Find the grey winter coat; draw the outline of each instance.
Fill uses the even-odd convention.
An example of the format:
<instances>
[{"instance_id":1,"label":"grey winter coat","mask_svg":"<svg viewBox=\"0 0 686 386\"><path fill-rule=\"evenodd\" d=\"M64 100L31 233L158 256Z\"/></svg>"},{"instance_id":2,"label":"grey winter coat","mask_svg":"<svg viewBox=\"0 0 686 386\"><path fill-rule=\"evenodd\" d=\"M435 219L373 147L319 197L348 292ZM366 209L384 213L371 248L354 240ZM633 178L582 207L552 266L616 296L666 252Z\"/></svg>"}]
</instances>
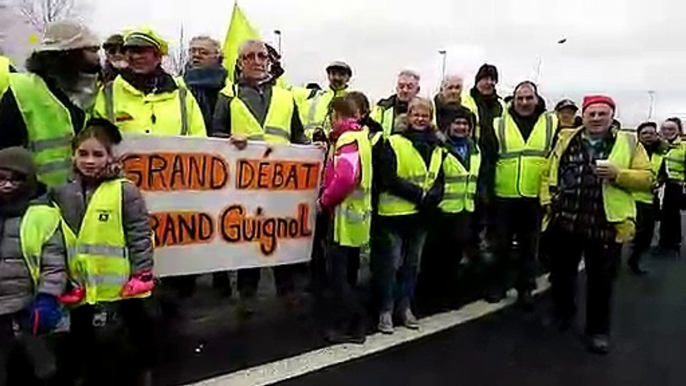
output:
<instances>
[{"instance_id":1,"label":"grey winter coat","mask_svg":"<svg viewBox=\"0 0 686 386\"><path fill-rule=\"evenodd\" d=\"M131 266L131 275L147 271L151 271L153 267L153 253L152 230L148 213L144 199L137 187L131 182L127 181L122 184L122 218L125 238L128 250L128 254ZM61 209L63 218L75 233L79 231L88 205L97 187L86 186L79 177L73 176L68 183L54 189L51 193L53 199Z\"/></svg>"},{"instance_id":2,"label":"grey winter coat","mask_svg":"<svg viewBox=\"0 0 686 386\"><path fill-rule=\"evenodd\" d=\"M62 233L59 228L44 245L41 258L41 273L38 288L34 291L32 279L22 253L20 234L22 220L27 207L17 212L13 213L0 210L0 315L13 314L27 307L32 301L36 292L57 296L61 295L66 285L66 250ZM49 204L48 200L44 197L33 201L28 205Z\"/></svg>"}]
</instances>

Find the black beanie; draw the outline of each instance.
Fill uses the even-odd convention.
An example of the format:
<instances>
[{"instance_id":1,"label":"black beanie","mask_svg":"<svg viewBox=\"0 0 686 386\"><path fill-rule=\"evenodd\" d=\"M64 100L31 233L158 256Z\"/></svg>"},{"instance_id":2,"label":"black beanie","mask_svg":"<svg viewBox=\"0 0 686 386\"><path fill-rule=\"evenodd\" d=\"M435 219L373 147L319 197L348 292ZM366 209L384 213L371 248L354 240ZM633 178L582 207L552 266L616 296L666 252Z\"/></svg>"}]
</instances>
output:
<instances>
[{"instance_id":1,"label":"black beanie","mask_svg":"<svg viewBox=\"0 0 686 386\"><path fill-rule=\"evenodd\" d=\"M479 82L482 78L491 77L497 84L499 80L497 68L493 65L487 64L483 64L479 69L476 75L475 84Z\"/></svg>"},{"instance_id":2,"label":"black beanie","mask_svg":"<svg viewBox=\"0 0 686 386\"><path fill-rule=\"evenodd\" d=\"M26 149L22 147L11 147L0 150L0 168L16 172L28 177L35 177L37 171L31 153Z\"/></svg>"},{"instance_id":3,"label":"black beanie","mask_svg":"<svg viewBox=\"0 0 686 386\"><path fill-rule=\"evenodd\" d=\"M465 107L460 105L450 104L443 108L440 115L440 120L441 121L437 122L441 131L447 132L451 124L456 120L461 118L465 119L469 122L470 126L470 130L474 130L476 123L476 118L473 112L469 109Z\"/></svg>"},{"instance_id":4,"label":"black beanie","mask_svg":"<svg viewBox=\"0 0 686 386\"><path fill-rule=\"evenodd\" d=\"M656 122L648 121L640 124L637 128L637 134L639 134L646 128L651 127L655 129L656 131L658 128L658 126Z\"/></svg>"}]
</instances>

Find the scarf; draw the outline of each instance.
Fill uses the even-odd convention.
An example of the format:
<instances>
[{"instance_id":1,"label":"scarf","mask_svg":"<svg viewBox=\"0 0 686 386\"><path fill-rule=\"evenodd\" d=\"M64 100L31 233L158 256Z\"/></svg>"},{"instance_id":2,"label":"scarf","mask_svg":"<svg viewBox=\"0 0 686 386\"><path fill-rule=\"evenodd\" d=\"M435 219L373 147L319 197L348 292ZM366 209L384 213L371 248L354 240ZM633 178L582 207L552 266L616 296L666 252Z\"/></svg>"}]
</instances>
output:
<instances>
[{"instance_id":1,"label":"scarf","mask_svg":"<svg viewBox=\"0 0 686 386\"><path fill-rule=\"evenodd\" d=\"M184 74L184 80L186 84L198 103L202 112L207 128L211 124L212 118L219 93L225 86L225 83L228 73L223 67L215 66L216 67L196 68L188 68Z\"/></svg>"}]
</instances>

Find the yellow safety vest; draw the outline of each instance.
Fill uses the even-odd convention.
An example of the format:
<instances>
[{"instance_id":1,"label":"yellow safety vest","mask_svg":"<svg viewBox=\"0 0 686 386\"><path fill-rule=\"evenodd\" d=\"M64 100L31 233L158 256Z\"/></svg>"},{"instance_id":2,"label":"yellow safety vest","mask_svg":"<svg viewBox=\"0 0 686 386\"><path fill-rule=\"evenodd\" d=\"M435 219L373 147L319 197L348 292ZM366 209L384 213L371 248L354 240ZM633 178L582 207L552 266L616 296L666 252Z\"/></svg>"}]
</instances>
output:
<instances>
[{"instance_id":1,"label":"yellow safety vest","mask_svg":"<svg viewBox=\"0 0 686 386\"><path fill-rule=\"evenodd\" d=\"M312 136L315 130L320 127L324 129L325 134L328 136L331 130L331 124L329 120L330 114L329 107L332 101L335 97L344 96L347 92L347 90L336 91L329 89L327 90L319 91L311 98L302 103L301 119L304 125L307 138L312 139Z\"/></svg>"},{"instance_id":2,"label":"yellow safety vest","mask_svg":"<svg viewBox=\"0 0 686 386\"><path fill-rule=\"evenodd\" d=\"M130 276L130 263L123 225L122 208L122 179L103 182L95 191L88 205L80 228L76 234L63 220L63 230L68 250L68 262L70 278L86 290L85 304L95 304L103 302L113 302L122 299L121 293ZM146 293L143 297L151 295Z\"/></svg>"},{"instance_id":3,"label":"yellow safety vest","mask_svg":"<svg viewBox=\"0 0 686 386\"><path fill-rule=\"evenodd\" d=\"M651 170L653 173L654 177L657 177L663 162L664 158L663 154L653 153L650 158L651 164ZM634 192L633 195L636 201L641 203L652 204L654 200L654 195L652 191L640 191L638 192Z\"/></svg>"},{"instance_id":4,"label":"yellow safety vest","mask_svg":"<svg viewBox=\"0 0 686 386\"><path fill-rule=\"evenodd\" d=\"M470 166L468 171L464 166L453 154L448 153L443 161L443 167L445 188L443 200L438 207L445 213L459 213L465 210L469 212L474 212L474 198L476 193L478 176L481 163L481 155L478 148L475 144L470 159Z\"/></svg>"},{"instance_id":5,"label":"yellow safety vest","mask_svg":"<svg viewBox=\"0 0 686 386\"><path fill-rule=\"evenodd\" d=\"M43 79L32 73L12 73L9 78L10 86L27 129L28 135L28 143L27 148L31 151L34 162L38 169L38 180L50 187L54 187L66 183L72 167L72 159L71 143L74 136L74 130L69 110L51 93Z\"/></svg>"},{"instance_id":6,"label":"yellow safety vest","mask_svg":"<svg viewBox=\"0 0 686 386\"><path fill-rule=\"evenodd\" d=\"M386 108L377 105L373 110L371 114L372 119L379 123L383 129L383 137L386 138L390 137L393 134L395 126L395 109L392 107Z\"/></svg>"},{"instance_id":7,"label":"yellow safety vest","mask_svg":"<svg viewBox=\"0 0 686 386\"><path fill-rule=\"evenodd\" d=\"M302 87L293 86L293 87L288 88L292 93L295 101L301 111L304 104L319 91Z\"/></svg>"},{"instance_id":8,"label":"yellow safety vest","mask_svg":"<svg viewBox=\"0 0 686 386\"><path fill-rule=\"evenodd\" d=\"M372 204L371 188L372 184L372 157L371 150L372 146L368 138L368 132L364 131L347 132L341 135L335 146L335 151L348 144L356 143L361 163L361 178L354 193L350 195L336 208L334 224L334 241L342 246L359 247L366 245L369 241L370 235Z\"/></svg>"},{"instance_id":9,"label":"yellow safety vest","mask_svg":"<svg viewBox=\"0 0 686 386\"><path fill-rule=\"evenodd\" d=\"M368 128L365 128L368 134L368 137L370 141L372 147L376 146L376 145L383 137L383 132L375 132L377 133L370 132Z\"/></svg>"},{"instance_id":10,"label":"yellow safety vest","mask_svg":"<svg viewBox=\"0 0 686 386\"><path fill-rule=\"evenodd\" d=\"M36 291L40 283L41 265L41 259L44 245L53 236L60 225L61 216L59 210L56 208L45 205L31 205L27 210L22 219L20 230L20 238L22 254L27 265L33 284L34 291Z\"/></svg>"},{"instance_id":11,"label":"yellow safety vest","mask_svg":"<svg viewBox=\"0 0 686 386\"><path fill-rule=\"evenodd\" d=\"M9 86L9 81L10 67L11 63L9 59L3 56L0 56L0 98L5 92Z\"/></svg>"},{"instance_id":12,"label":"yellow safety vest","mask_svg":"<svg viewBox=\"0 0 686 386\"><path fill-rule=\"evenodd\" d=\"M494 120L494 126L499 148L498 159L496 164L495 179L495 193L497 197L512 198L526 197L531 198L538 198L542 173L546 170L547 162L546 158L551 150L555 129L557 125L557 120L555 116L549 113L544 113L540 117L527 141L525 142L520 131L512 117L508 114Z\"/></svg>"},{"instance_id":13,"label":"yellow safety vest","mask_svg":"<svg viewBox=\"0 0 686 386\"><path fill-rule=\"evenodd\" d=\"M606 180L603 184L603 202L607 221L613 223L620 223L630 219L636 219L636 207L634 198L631 192L618 187ZM637 137L635 132L621 130L617 132L615 142L607 160L620 169L630 169L633 156L635 150L638 142Z\"/></svg>"},{"instance_id":14,"label":"yellow safety vest","mask_svg":"<svg viewBox=\"0 0 686 386\"><path fill-rule=\"evenodd\" d=\"M461 105L469 109L475 115L477 120L475 129L474 130L474 138L478 141L481 136L481 127L480 123L482 119L479 115L479 110L475 100L472 96L470 91L465 91L462 95L461 101ZM499 99L498 101L501 105L503 113L504 115L506 111L506 106L504 102Z\"/></svg>"},{"instance_id":15,"label":"yellow safety vest","mask_svg":"<svg viewBox=\"0 0 686 386\"><path fill-rule=\"evenodd\" d=\"M679 182L686 182L686 144L679 139L677 139L670 147L664 158L665 162L665 168L668 179Z\"/></svg>"},{"instance_id":16,"label":"yellow safety vest","mask_svg":"<svg viewBox=\"0 0 686 386\"><path fill-rule=\"evenodd\" d=\"M120 76L116 76L115 80L104 85L96 100L94 111L95 115L108 119L115 124L125 134L147 134L163 136L207 136L205 123L196 101L183 84L176 79L178 88L172 92L143 94Z\"/></svg>"},{"instance_id":17,"label":"yellow safety vest","mask_svg":"<svg viewBox=\"0 0 686 386\"><path fill-rule=\"evenodd\" d=\"M433 151L428 169L423 158L414 147L411 141L399 134L394 134L387 140L394 152L396 157L396 172L399 177L409 181L419 186L426 192L433 186L441 167L443 155L443 150L437 147ZM415 204L384 191L380 196L379 206L378 210L380 215L385 216L397 216L414 214L418 212Z\"/></svg>"},{"instance_id":18,"label":"yellow safety vest","mask_svg":"<svg viewBox=\"0 0 686 386\"><path fill-rule=\"evenodd\" d=\"M290 143L291 131L291 124L294 112L294 100L291 92L283 88L274 86L272 90L271 102L263 125L261 125L250 110L240 98L232 96L230 104L231 130L232 134L244 136L250 140L259 141L265 141L269 143L280 144L286 144Z\"/></svg>"}]
</instances>

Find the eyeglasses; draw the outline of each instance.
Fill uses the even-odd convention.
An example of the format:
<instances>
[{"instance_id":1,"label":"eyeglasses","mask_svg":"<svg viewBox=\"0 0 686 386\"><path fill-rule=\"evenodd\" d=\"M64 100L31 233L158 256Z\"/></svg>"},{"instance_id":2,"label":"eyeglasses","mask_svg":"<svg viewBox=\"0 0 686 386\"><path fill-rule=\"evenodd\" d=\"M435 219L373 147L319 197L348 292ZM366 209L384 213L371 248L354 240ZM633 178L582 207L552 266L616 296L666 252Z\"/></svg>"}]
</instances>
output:
<instances>
[{"instance_id":1,"label":"eyeglasses","mask_svg":"<svg viewBox=\"0 0 686 386\"><path fill-rule=\"evenodd\" d=\"M269 55L265 52L251 52L253 53L248 53L241 55L241 59L247 61L257 61L257 60L261 61L265 61L269 59Z\"/></svg>"}]
</instances>

